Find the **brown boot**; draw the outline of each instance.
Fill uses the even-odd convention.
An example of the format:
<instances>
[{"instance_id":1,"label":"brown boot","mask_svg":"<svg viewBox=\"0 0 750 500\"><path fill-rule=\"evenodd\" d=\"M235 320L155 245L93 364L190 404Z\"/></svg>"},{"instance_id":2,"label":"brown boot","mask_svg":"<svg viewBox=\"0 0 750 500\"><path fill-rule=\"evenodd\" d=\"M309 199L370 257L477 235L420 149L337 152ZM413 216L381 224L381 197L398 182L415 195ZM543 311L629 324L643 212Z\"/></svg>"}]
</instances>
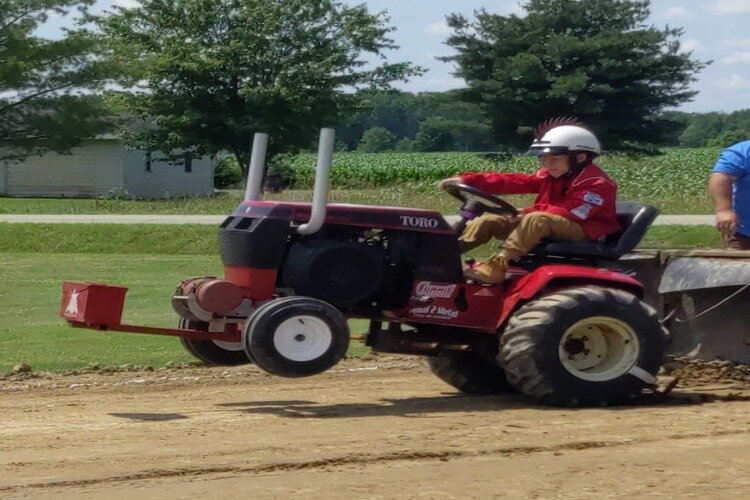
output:
<instances>
[{"instance_id":1,"label":"brown boot","mask_svg":"<svg viewBox=\"0 0 750 500\"><path fill-rule=\"evenodd\" d=\"M465 271L464 276L466 279L485 284L498 284L504 281L508 265L506 259L501 256L494 256L486 261L478 263L472 268Z\"/></svg>"}]
</instances>

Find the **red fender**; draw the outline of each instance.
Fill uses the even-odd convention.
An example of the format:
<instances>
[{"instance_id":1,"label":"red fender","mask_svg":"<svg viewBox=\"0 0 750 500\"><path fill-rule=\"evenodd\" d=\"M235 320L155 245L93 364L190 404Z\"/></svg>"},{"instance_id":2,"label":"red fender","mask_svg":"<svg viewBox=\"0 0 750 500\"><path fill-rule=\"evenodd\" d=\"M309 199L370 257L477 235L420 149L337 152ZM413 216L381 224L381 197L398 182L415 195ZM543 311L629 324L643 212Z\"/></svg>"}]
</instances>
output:
<instances>
[{"instance_id":1,"label":"red fender","mask_svg":"<svg viewBox=\"0 0 750 500\"><path fill-rule=\"evenodd\" d=\"M567 288L574 286L594 285L625 290L636 295L639 299L643 297L645 287L638 280L622 272L608 269L570 265L545 265L538 268L513 284L507 291L497 326L498 329L504 325L512 313L519 307L541 293L552 285L556 288Z\"/></svg>"}]
</instances>

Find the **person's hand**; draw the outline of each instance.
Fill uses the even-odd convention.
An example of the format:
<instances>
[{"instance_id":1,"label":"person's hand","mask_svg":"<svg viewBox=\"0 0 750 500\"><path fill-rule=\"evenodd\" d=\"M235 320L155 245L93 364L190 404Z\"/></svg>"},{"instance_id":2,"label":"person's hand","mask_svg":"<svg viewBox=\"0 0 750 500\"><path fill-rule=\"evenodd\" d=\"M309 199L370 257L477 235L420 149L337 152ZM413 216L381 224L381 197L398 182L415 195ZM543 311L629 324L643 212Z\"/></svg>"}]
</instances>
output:
<instances>
[{"instance_id":1,"label":"person's hand","mask_svg":"<svg viewBox=\"0 0 750 500\"><path fill-rule=\"evenodd\" d=\"M441 180L438 184L438 189L442 190L443 189L445 188L445 184L451 182L455 182L459 183L463 182L461 178L462 177L455 176L453 177Z\"/></svg>"},{"instance_id":2,"label":"person's hand","mask_svg":"<svg viewBox=\"0 0 750 500\"><path fill-rule=\"evenodd\" d=\"M730 236L735 233L739 223L739 219L736 213L732 210L724 210L722 211L716 212L716 227L720 233L726 236Z\"/></svg>"}]
</instances>

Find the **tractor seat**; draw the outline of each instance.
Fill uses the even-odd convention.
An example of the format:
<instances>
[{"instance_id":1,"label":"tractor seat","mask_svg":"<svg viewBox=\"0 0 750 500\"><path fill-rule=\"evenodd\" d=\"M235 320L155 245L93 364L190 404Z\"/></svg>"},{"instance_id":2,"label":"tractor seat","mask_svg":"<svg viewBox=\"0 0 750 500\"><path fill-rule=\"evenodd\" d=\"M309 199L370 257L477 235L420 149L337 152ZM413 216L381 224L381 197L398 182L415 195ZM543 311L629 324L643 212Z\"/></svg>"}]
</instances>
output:
<instances>
[{"instance_id":1,"label":"tractor seat","mask_svg":"<svg viewBox=\"0 0 750 500\"><path fill-rule=\"evenodd\" d=\"M621 226L621 230L606 236L603 242L574 242L555 240L545 240L529 253L529 257L534 256L541 257L556 256L593 257L604 260L617 260L634 249L638 245L648 229L655 219L659 212L657 208L637 202L629 201L624 201L616 203L617 219Z\"/></svg>"}]
</instances>

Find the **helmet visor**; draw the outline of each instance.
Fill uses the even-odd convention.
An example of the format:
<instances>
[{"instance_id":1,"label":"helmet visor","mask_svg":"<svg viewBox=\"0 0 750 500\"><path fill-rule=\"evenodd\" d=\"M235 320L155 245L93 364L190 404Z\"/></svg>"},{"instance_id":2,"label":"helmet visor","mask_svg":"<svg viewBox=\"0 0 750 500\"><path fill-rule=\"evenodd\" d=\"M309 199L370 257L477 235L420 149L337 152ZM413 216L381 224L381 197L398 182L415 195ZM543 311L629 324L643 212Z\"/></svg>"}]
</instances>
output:
<instances>
[{"instance_id":1,"label":"helmet visor","mask_svg":"<svg viewBox=\"0 0 750 500\"><path fill-rule=\"evenodd\" d=\"M553 155L568 154L570 151L568 147L562 146L552 146L541 144L533 144L528 151L527 154L539 157L546 155Z\"/></svg>"}]
</instances>

